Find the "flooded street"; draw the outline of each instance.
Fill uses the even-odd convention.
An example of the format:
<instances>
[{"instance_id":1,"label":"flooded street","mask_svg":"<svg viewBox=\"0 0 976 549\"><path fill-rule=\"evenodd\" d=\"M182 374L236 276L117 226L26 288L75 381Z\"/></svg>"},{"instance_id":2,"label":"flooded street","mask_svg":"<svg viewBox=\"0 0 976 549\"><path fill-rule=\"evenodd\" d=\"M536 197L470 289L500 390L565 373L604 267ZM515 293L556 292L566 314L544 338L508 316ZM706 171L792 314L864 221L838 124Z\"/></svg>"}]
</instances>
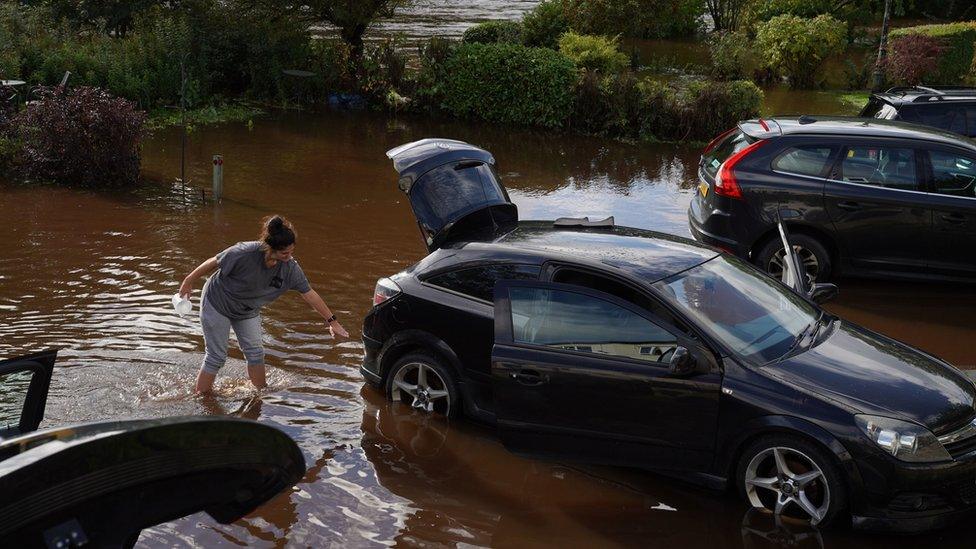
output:
<instances>
[{"instance_id":1,"label":"flooded street","mask_svg":"<svg viewBox=\"0 0 976 549\"><path fill-rule=\"evenodd\" d=\"M699 147L639 144L465 124L387 118L371 113L302 114L197 129L190 137L188 149L189 201L171 183L180 171L178 131L161 131L144 145L145 188L118 193L0 185L0 215L5 220L7 251L0 259L0 357L48 347L63 348L43 427L86 421L191 414L233 414L281 427L300 444L310 468L302 482L242 521L222 526L202 513L144 531L139 545L368 546L464 545L722 547L888 547L902 539L837 531L819 533L790 524L774 525L767 515L752 513L738 499L647 472L523 459L505 451L489 427L422 417L364 387L358 368L361 358L360 327L376 279L401 270L425 255L420 236L384 152L395 145L433 135L470 141L492 151L522 218L551 218L563 215L616 216L617 223L688 235L685 211L692 189ZM308 277L353 335L338 342L297 295L287 295L265 309L264 324L271 388L257 396L247 385L240 353L233 344L232 359L218 378L216 399L192 397L191 386L204 349L197 315L180 320L168 302L186 272L229 244L257 237L259 218L275 211L289 216L299 232L296 254ZM832 311L968 368L976 368L972 344L976 291L969 287L844 280ZM219 206L201 205L196 188L209 186L211 154L225 156L225 200ZM972 546L965 526L909 540L945 547Z\"/></svg>"}]
</instances>

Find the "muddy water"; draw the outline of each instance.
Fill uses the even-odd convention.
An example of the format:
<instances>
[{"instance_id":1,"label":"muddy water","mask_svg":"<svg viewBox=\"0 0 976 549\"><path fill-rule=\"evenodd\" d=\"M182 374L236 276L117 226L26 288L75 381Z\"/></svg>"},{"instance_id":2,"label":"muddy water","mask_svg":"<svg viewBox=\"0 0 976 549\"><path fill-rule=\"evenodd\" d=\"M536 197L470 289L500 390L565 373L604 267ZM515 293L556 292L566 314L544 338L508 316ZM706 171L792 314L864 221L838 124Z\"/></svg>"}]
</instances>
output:
<instances>
[{"instance_id":1,"label":"muddy water","mask_svg":"<svg viewBox=\"0 0 976 549\"><path fill-rule=\"evenodd\" d=\"M489 427L420 417L364 387L357 369L360 361L359 321L368 309L374 280L404 268L425 255L418 233L383 151L402 142L433 135L463 139L485 146L497 156L504 179L524 218L615 214L619 223L688 235L684 211L691 194L698 149L671 145L632 145L597 139L427 121L391 120L378 115L362 113L283 116L196 130L188 146L189 199L171 184L179 169L178 136L173 130L159 133L144 146L144 172L149 184L135 192L111 193L0 185L0 218L4 219L6 252L0 260L0 357L46 347L63 348L44 426L96 420L188 414L232 414L280 426L299 442L310 468L303 481L250 516L231 525L219 525L202 513L144 531L140 545L368 546L377 545L631 545L709 547L885 547L902 540L840 532L819 533L750 512L737 499L646 472L523 459L506 452ZM168 302L186 272L230 243L255 237L259 217L274 212L288 215L299 229L297 256L310 279L354 336L345 342L330 339L324 326L295 294L268 306L263 316L271 389L257 395L247 386L239 350L222 372L214 400L191 397L190 389L204 346L197 318L179 319ZM844 281L834 311L960 364L976 367L971 323L976 300L973 288ZM211 154L224 154L226 198L218 207L199 203L197 188L208 184ZM923 538L944 547L964 546L966 531L959 528Z\"/></svg>"}]
</instances>

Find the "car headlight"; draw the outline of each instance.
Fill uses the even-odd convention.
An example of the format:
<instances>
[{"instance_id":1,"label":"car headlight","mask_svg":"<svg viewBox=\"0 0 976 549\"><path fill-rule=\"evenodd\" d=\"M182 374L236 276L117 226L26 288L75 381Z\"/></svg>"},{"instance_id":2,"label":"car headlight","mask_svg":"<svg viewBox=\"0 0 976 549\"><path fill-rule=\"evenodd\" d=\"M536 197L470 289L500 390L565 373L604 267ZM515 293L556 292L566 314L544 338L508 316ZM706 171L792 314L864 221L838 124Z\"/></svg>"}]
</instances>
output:
<instances>
[{"instance_id":1,"label":"car headlight","mask_svg":"<svg viewBox=\"0 0 976 549\"><path fill-rule=\"evenodd\" d=\"M890 418L868 415L855 415L855 422L865 435L883 450L900 460L908 462L926 462L947 461L953 459L934 435L926 428L916 424Z\"/></svg>"}]
</instances>

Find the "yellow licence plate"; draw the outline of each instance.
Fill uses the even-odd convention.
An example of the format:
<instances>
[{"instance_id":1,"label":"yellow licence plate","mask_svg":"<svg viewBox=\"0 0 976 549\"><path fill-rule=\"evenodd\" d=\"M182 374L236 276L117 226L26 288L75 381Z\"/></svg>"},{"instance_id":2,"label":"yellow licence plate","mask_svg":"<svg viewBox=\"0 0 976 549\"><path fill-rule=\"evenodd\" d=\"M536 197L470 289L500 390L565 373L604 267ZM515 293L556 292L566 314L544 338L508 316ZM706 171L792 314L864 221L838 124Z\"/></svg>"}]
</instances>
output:
<instances>
[{"instance_id":1,"label":"yellow licence plate","mask_svg":"<svg viewBox=\"0 0 976 549\"><path fill-rule=\"evenodd\" d=\"M708 192L709 187L707 183L703 182L699 182L698 188L700 192L703 197L706 197Z\"/></svg>"}]
</instances>

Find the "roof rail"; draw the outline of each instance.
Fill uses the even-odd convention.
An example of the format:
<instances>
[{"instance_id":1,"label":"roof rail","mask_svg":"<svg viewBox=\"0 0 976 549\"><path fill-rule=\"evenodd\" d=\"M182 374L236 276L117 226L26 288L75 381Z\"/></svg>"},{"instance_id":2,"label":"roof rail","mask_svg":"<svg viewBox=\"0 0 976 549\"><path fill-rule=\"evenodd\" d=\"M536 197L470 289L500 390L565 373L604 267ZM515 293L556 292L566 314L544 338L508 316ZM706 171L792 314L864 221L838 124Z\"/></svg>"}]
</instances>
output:
<instances>
[{"instance_id":1,"label":"roof rail","mask_svg":"<svg viewBox=\"0 0 976 549\"><path fill-rule=\"evenodd\" d=\"M944 95L944 92L934 88L919 85L914 87L918 90L919 90L927 92L930 94L937 95Z\"/></svg>"}]
</instances>

